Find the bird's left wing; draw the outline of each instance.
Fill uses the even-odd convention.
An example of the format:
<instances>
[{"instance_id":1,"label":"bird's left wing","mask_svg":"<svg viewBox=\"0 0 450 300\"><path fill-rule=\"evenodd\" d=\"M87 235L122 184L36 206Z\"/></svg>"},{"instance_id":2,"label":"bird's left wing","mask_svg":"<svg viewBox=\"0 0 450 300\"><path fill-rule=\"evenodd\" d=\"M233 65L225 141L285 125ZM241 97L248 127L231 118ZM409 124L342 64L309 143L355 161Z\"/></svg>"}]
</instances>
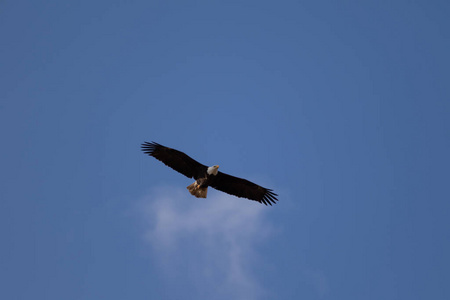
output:
<instances>
[{"instance_id":1,"label":"bird's left wing","mask_svg":"<svg viewBox=\"0 0 450 300\"><path fill-rule=\"evenodd\" d=\"M142 151L150 156L152 156L164 163L166 165L180 173L188 177L197 179L198 174L206 172L207 167L193 159L184 153L180 151L167 147L166 147L154 142L144 142L141 146Z\"/></svg>"},{"instance_id":2,"label":"bird's left wing","mask_svg":"<svg viewBox=\"0 0 450 300\"><path fill-rule=\"evenodd\" d=\"M268 204L270 205L275 204L278 199L276 198L277 194L276 194L270 189L265 188L258 185L245 179L240 178L236 177L220 172L215 176L211 176L209 185L214 188L221 191L235 196L257 201L266 205Z\"/></svg>"}]
</instances>

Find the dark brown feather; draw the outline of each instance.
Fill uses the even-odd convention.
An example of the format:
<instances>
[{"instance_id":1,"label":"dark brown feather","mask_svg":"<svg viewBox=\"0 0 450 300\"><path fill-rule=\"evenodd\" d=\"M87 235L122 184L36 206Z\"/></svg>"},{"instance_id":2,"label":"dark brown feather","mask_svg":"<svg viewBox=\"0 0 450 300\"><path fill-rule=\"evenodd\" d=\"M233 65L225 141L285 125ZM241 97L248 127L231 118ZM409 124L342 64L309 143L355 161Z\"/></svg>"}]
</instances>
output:
<instances>
[{"instance_id":1,"label":"dark brown feather","mask_svg":"<svg viewBox=\"0 0 450 300\"><path fill-rule=\"evenodd\" d=\"M215 176L211 176L208 181L210 186L216 189L221 191L235 196L257 201L266 205L270 205L275 204L278 199L276 198L277 194L273 193L271 189L267 189L245 179L240 178L236 177L220 172Z\"/></svg>"},{"instance_id":2,"label":"dark brown feather","mask_svg":"<svg viewBox=\"0 0 450 300\"><path fill-rule=\"evenodd\" d=\"M168 147L166 147L154 142L144 142L141 146L142 151L150 156L152 156L164 163L166 165L178 172L188 177L197 179L198 177L203 175L206 171L207 167L198 162L182 152Z\"/></svg>"}]
</instances>

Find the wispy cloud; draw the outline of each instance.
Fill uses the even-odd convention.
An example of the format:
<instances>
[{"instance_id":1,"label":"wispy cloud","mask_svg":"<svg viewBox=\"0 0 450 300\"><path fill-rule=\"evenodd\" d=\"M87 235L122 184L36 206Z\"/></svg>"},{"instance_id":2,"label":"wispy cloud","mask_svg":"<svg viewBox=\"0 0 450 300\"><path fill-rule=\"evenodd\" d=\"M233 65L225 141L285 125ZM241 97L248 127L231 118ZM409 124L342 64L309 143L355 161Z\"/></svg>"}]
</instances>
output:
<instances>
[{"instance_id":1,"label":"wispy cloud","mask_svg":"<svg viewBox=\"0 0 450 300\"><path fill-rule=\"evenodd\" d=\"M272 228L265 214L271 209L255 202L231 197L225 194L221 194L210 191L207 199L198 199L189 195L186 189L175 189L167 187L157 190L143 199L141 210L146 221L145 240L151 245L156 259L160 262L159 266L166 280L175 280L179 277L189 281L188 285L195 288L195 292L191 295L197 298L220 299L259 299L264 294L264 290L258 281L254 268L258 262L257 245L265 241L270 235Z\"/></svg>"}]
</instances>

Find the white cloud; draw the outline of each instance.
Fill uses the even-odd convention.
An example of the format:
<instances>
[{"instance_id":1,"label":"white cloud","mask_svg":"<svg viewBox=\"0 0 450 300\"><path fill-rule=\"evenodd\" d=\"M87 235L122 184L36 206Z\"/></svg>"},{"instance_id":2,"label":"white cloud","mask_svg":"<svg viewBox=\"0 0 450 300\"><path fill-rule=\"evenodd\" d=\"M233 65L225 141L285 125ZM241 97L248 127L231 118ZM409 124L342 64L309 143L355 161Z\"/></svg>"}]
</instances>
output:
<instances>
[{"instance_id":1,"label":"white cloud","mask_svg":"<svg viewBox=\"0 0 450 300\"><path fill-rule=\"evenodd\" d=\"M259 261L257 245L268 239L272 228L265 215L271 209L253 201L237 198L211 190L207 199L199 199L192 197L185 189L165 187L161 188L144 198L140 207L146 222L145 240L153 247L153 253L164 276L165 280L185 279L189 281L187 285L194 289L190 294L198 299L259 299L264 295L264 290L258 281L253 269Z\"/></svg>"}]
</instances>

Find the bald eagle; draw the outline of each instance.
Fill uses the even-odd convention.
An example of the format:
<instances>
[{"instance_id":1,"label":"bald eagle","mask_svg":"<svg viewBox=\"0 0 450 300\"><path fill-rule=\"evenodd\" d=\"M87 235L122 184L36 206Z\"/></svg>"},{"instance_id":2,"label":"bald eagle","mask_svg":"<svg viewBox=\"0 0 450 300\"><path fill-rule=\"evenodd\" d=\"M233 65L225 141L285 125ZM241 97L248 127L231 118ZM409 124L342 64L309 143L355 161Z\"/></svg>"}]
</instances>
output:
<instances>
[{"instance_id":1,"label":"bald eagle","mask_svg":"<svg viewBox=\"0 0 450 300\"><path fill-rule=\"evenodd\" d=\"M206 198L208 186L235 196L257 201L266 205L271 205L276 203L278 195L272 192L272 190L260 186L247 180L229 175L218 171L219 165L208 167L198 162L182 152L177 150L166 147L154 142L144 142L141 146L142 151L150 156L154 157L176 171L190 178L194 178L195 182L188 186L187 188L191 194L198 198Z\"/></svg>"}]
</instances>

